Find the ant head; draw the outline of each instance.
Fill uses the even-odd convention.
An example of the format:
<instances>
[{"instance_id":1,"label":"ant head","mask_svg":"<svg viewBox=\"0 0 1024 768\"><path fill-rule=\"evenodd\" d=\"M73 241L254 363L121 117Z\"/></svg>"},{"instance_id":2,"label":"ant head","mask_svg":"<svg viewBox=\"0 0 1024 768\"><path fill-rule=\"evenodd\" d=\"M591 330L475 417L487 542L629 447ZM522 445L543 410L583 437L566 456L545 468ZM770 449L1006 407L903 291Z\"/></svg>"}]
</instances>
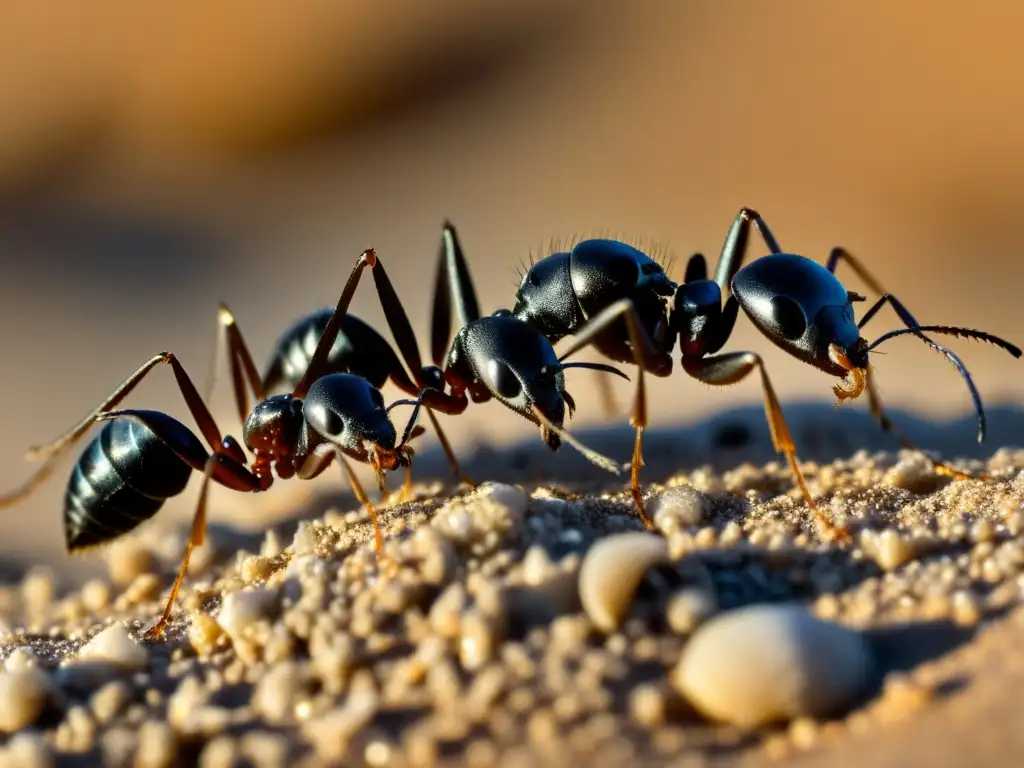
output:
<instances>
[{"instance_id":1,"label":"ant head","mask_svg":"<svg viewBox=\"0 0 1024 768\"><path fill-rule=\"evenodd\" d=\"M480 319L465 327L457 338L457 344L452 351L453 355L468 363L472 376L482 384L495 399L532 421L537 421L533 408L538 409L546 419L559 428L563 425L566 407L562 367L551 345L538 330L520 319L507 315L492 315ZM552 449L559 445L559 437L546 429L545 441Z\"/></svg>"},{"instance_id":2,"label":"ant head","mask_svg":"<svg viewBox=\"0 0 1024 768\"><path fill-rule=\"evenodd\" d=\"M396 431L387 414L383 395L365 379L351 374L330 374L315 381L310 387L303 404L303 416L306 422L322 439L339 447L359 451L368 443L390 451L396 446Z\"/></svg>"},{"instance_id":3,"label":"ant head","mask_svg":"<svg viewBox=\"0 0 1024 768\"><path fill-rule=\"evenodd\" d=\"M775 254L757 259L737 272L732 282L732 293L758 328L774 343L799 358L832 375L846 376L851 368L867 369L867 342L861 338L854 316L853 301L862 300L860 296L848 292L838 279L822 265L804 257L786 254Z\"/></svg>"}]
</instances>

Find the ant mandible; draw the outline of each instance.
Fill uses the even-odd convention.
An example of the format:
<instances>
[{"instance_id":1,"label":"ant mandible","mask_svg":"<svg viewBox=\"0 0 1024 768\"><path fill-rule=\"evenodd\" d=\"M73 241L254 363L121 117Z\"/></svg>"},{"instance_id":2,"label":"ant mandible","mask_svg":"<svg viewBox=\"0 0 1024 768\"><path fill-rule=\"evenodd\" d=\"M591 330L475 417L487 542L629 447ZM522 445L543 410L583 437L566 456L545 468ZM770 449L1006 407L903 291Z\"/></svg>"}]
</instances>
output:
<instances>
[{"instance_id":1,"label":"ant mandible","mask_svg":"<svg viewBox=\"0 0 1024 768\"><path fill-rule=\"evenodd\" d=\"M28 459L45 459L45 463L20 489L0 498L0 508L22 500L50 476L58 459L100 421L106 425L81 455L70 478L65 497L64 527L67 550L76 552L117 539L157 513L168 499L183 492L193 469L204 476L183 560L161 619L146 633L150 639L161 637L168 624L194 547L201 546L205 538L207 493L210 481L244 493L269 490L276 474L279 479L318 477L337 457L355 493L372 518L375 552L382 550L383 537L374 509L345 457L374 466L380 483L383 472L411 464L409 441L423 432L415 423L424 399L397 401L386 408L381 392L362 377L339 373L324 375L326 361L365 267L383 268L372 248L360 255L306 368L290 393L268 397L234 317L225 305L220 307L219 322L225 328L236 401L244 425L243 441L254 457L250 468L242 446L230 435L224 436L176 355L166 351L151 358L76 426L52 443L29 450ZM114 410L158 364L170 364L181 394L211 452L189 429L171 416L152 410ZM400 441L387 412L399 404L415 405ZM249 412L247 385L258 404Z\"/></svg>"},{"instance_id":2,"label":"ant mandible","mask_svg":"<svg viewBox=\"0 0 1024 768\"><path fill-rule=\"evenodd\" d=\"M638 475L642 460L642 435L647 423L644 371L663 377L672 373L671 353L678 337L682 368L691 376L713 386L733 385L757 369L761 377L766 413L775 450L785 455L803 495L824 530L832 536L845 536L818 508L807 486L797 460L793 440L762 359L755 351L718 354L730 336L741 308L763 334L786 352L825 372L844 379L832 388L840 402L867 393L871 412L884 430L894 435L906 449L919 450L888 418L874 383L867 354L889 338L911 333L947 357L955 366L969 387L979 418L979 442L984 438L985 418L980 396L961 358L926 334L946 334L991 342L1019 358L1022 351L1011 343L982 331L948 326L924 326L844 248L834 248L824 266L802 256L784 254L761 215L748 207L740 210L728 233L713 278L708 280L705 258L697 253L688 262L684 283L677 286L651 258L624 243L610 240L586 240L567 252L552 254L534 263L523 277L513 313L536 326L553 341L573 334L573 344L558 358L562 360L591 343L611 360L636 363L639 373L631 422L636 429L630 489L644 524L652 526L644 511ZM840 262L845 262L880 297L857 323L852 304L866 299L846 289L834 274ZM869 344L859 331L888 303L906 327L885 334ZM743 266L752 223L771 253ZM968 476L936 461L936 469L960 477Z\"/></svg>"}]
</instances>

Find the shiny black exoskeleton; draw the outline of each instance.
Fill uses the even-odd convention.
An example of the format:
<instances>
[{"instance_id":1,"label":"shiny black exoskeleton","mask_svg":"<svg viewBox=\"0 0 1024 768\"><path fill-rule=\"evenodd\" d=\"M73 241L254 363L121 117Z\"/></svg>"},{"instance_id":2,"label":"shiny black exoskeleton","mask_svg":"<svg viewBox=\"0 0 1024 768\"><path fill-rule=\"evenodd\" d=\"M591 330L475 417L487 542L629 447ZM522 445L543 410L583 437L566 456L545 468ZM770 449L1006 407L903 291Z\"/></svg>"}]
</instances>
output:
<instances>
[{"instance_id":1,"label":"shiny black exoskeleton","mask_svg":"<svg viewBox=\"0 0 1024 768\"><path fill-rule=\"evenodd\" d=\"M617 472L617 465L579 444L562 428L567 407L570 415L576 404L565 389L563 370L574 367L588 368L625 377L617 368L600 364L559 362L548 339L534 327L505 309L499 309L489 316L481 316L475 291L455 228L450 222L445 222L435 281L431 336L431 347L434 363L440 367L449 390L443 397L428 393L423 400L425 405L449 413L462 413L470 400L478 403L495 399L539 426L544 443L555 451L564 438L598 466ZM452 305L457 315L457 331L452 335ZM399 338L398 330L392 324L392 332Z\"/></svg>"},{"instance_id":2,"label":"shiny black exoskeleton","mask_svg":"<svg viewBox=\"0 0 1024 768\"><path fill-rule=\"evenodd\" d=\"M373 272L378 295L396 346L412 374L410 378L387 342L363 322L347 315L341 329L352 328L343 343L341 336L327 359L327 370L347 370L382 384L390 378L398 387L421 398L455 473L472 484L462 473L433 413L463 414L470 401L481 403L493 398L540 426L543 440L554 451L565 438L598 465L617 472L618 466L578 444L562 429L567 410L576 407L564 384L564 368L585 367L623 376L611 366L579 363L560 363L545 335L504 309L481 317L473 283L453 225L444 223L433 297L431 348L434 365L423 365L413 329L386 272L380 264ZM281 379L291 382L321 324L322 311L298 320L280 339L263 381L268 384ZM453 335L452 308L459 320Z\"/></svg>"},{"instance_id":3,"label":"shiny black exoskeleton","mask_svg":"<svg viewBox=\"0 0 1024 768\"><path fill-rule=\"evenodd\" d=\"M337 339L330 351L325 366L327 373L346 373L363 377L379 390L396 371L402 371L402 364L389 343L371 326L356 316L347 314L343 320ZM300 318L282 334L274 346L270 361L263 374L263 383L266 391L273 391L283 384L290 387L300 380L334 311L334 307L322 307Z\"/></svg>"},{"instance_id":4,"label":"shiny black exoskeleton","mask_svg":"<svg viewBox=\"0 0 1024 768\"><path fill-rule=\"evenodd\" d=\"M415 423L423 400L401 400L391 405L410 404L415 409L399 440L380 391L364 378L349 374L325 372L325 366L364 267L383 268L372 249L361 255L303 373L290 393L268 397L231 311L222 306L218 317L229 345L229 360L246 448L253 456L251 465L241 445L232 437L223 435L178 358L167 352L152 357L79 424L52 444L31 450L29 457L46 459L40 470L18 490L0 499L0 506L9 506L25 497L49 476L57 459L100 421L107 423L82 454L69 480L65 501L65 529L67 548L73 551L115 539L154 515L168 499L182 492L193 470L204 473L203 483L186 554L164 613L150 634L160 635L166 627L193 548L203 542L207 491L210 480L243 493L267 490L276 477L310 479L319 475L337 458L342 465L356 494L369 511L375 530L375 548L380 551L383 538L372 507L345 458L374 466L383 491L383 472L410 464L412 452L407 443L423 431ZM148 410L114 410L150 371L162 363L171 366L182 395L204 439L200 440L184 425L166 414ZM249 411L248 398L251 393L257 404Z\"/></svg>"},{"instance_id":5,"label":"shiny black exoskeleton","mask_svg":"<svg viewBox=\"0 0 1024 768\"><path fill-rule=\"evenodd\" d=\"M155 411L145 411L146 420L159 425L159 435L141 423L125 419L108 422L82 454L69 479L64 501L64 528L67 551L73 552L107 542L128 532L157 513L168 499L178 495L185 489L193 468L180 459L180 455L206 455L202 445L189 429L171 417Z\"/></svg>"},{"instance_id":6,"label":"shiny black exoskeleton","mask_svg":"<svg viewBox=\"0 0 1024 768\"><path fill-rule=\"evenodd\" d=\"M665 347L669 330L665 299L675 294L676 284L669 279L661 265L634 247L614 240L595 239L580 242L569 251L552 254L532 264L522 277L512 314L536 327L553 343L579 332L593 316L621 299L629 299L642 324L659 349ZM634 362L623 322L617 327L595 339L594 346L607 357L618 362ZM666 373L671 371L672 358L666 353L662 362Z\"/></svg>"},{"instance_id":7,"label":"shiny black exoskeleton","mask_svg":"<svg viewBox=\"0 0 1024 768\"><path fill-rule=\"evenodd\" d=\"M817 509L800 472L789 430L760 356L750 351L718 354L729 338L741 309L773 343L803 361L844 380L832 388L840 400L856 397L866 390L874 417L908 449L914 445L897 431L885 413L870 376L868 352L889 337L911 333L944 354L955 365L967 383L979 414L979 441L984 435L984 414L978 393L959 356L929 338L931 333L968 337L994 343L1019 358L1022 351L1010 343L981 331L943 326L923 326L844 249L835 248L824 266L802 256L784 254L762 218L753 210L742 208L729 231L713 279L708 279L706 262L700 253L688 262L684 284L676 286L644 253L616 241L590 240L579 243L571 252L553 254L533 264L522 279L514 312L554 340L575 333L574 342L560 360L591 344L612 360L636 362L640 373L632 421L637 430L631 488L639 510L643 510L636 469L642 465L642 433L647 421L643 389L643 371L662 376L670 374L672 350L677 344L686 373L710 385L732 385L756 369L760 371L767 415L776 449L786 455L807 501L823 524L832 527ZM857 323L852 304L866 299L846 289L833 273L844 260L880 298ZM859 331L888 302L906 327L869 343ZM752 223L767 244L771 254L743 266ZM938 468L958 474L939 463Z\"/></svg>"}]
</instances>

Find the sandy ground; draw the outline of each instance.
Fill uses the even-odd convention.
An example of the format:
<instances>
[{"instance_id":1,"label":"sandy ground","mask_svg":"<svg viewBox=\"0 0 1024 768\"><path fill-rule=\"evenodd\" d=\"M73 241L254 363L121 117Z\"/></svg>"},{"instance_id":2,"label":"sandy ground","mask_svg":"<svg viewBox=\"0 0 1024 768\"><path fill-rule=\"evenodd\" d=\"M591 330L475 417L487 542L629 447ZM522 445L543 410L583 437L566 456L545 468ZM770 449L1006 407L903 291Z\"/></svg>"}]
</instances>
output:
<instances>
[{"instance_id":1,"label":"sandy ground","mask_svg":"<svg viewBox=\"0 0 1024 768\"><path fill-rule=\"evenodd\" d=\"M82 586L37 569L0 591L6 667L41 666L40 702L22 723L17 696L0 703L0 727L36 726L7 740L6 755L36 764L182 765L518 765L522 764L681 765L790 762L801 765L1007 765L1024 755L1015 707L1024 667L1017 652L1024 627L1020 581L1024 560L1024 452L972 448L973 423L930 424L900 415L910 434L972 472L988 470L991 480L953 480L934 474L917 453L897 454L863 414L810 406L789 408L795 434L811 445L803 467L824 510L850 529L851 542L822 540L784 469L772 460L758 410L740 409L685 429L652 431L644 484L672 562L644 568L618 630L603 630L587 603L583 563L594 541L641 529L621 484L565 450L553 457L534 440L512 449L478 450L465 466L477 478L522 484L454 498L440 457L427 450L418 466L414 501L384 510L385 562L372 557L369 520L348 495L334 498L265 534L240 531L215 519L209 545L199 550L166 640L137 646L126 634L100 649L83 643L112 621L136 636L155 620L183 541L182 528L155 521L107 552L108 574ZM748 730L708 722L675 690L673 672L694 628L680 625L672 590L704 583L718 614L756 602L799 601L819 617L863 633L878 668L840 715ZM991 409L992 445L1010 445L1024 423L1024 413L1008 408ZM629 435L620 431L582 432L588 443L615 456L628 452ZM679 488L697 489L700 509L657 511ZM629 580L638 559L624 554L611 570Z\"/></svg>"}]
</instances>

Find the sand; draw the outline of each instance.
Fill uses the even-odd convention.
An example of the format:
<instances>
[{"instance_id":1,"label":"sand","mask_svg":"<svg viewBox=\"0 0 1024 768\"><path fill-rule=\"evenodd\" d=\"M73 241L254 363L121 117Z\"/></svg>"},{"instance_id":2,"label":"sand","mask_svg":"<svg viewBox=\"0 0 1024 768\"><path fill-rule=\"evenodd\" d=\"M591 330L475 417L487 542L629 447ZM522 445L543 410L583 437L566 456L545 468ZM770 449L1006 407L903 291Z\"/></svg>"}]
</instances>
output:
<instances>
[{"instance_id":1,"label":"sand","mask_svg":"<svg viewBox=\"0 0 1024 768\"><path fill-rule=\"evenodd\" d=\"M579 599L594 581L583 566L593 542L642 529L619 478L595 473L569 454L553 460L534 445L480 452L466 465L472 476L501 481L473 493L445 481L438 456L425 452L411 502L381 510L387 539L382 560L373 555L368 517L350 498L335 499L321 515L253 537L218 530L198 554L165 640L137 641L159 614L185 534L156 520L108 551L108 577L66 587L41 568L0 589L0 650L9 692L0 705L6 764L31 765L436 765L677 765L789 761L803 765L1010 764L1024 753L1014 705L1024 669L1017 649L1024 627L1020 580L1024 564L1024 452L1008 448L953 463L990 480L955 480L935 474L919 453L898 452L859 415L811 407L792 409L796 436L819 435L802 466L823 509L852 532L850 542L830 542L819 535L783 464L768 459L756 410L739 410L705 424L652 433L644 480L670 562L647 566L627 550L605 570L639 582L620 602L618 627L608 628ZM836 715L744 729L707 720L675 687L673 675L692 632L712 616L756 602L800 601L817 617L863 633L878 667L854 701ZM930 425L911 422L910 432L955 457L970 453L970 424ZM1020 411L992 410L1003 443L1022 423ZM616 456L629 437L620 431L582 436ZM677 600L682 590L711 595L708 605ZM713 459L697 465L686 452ZM847 451L849 440L872 449ZM558 482L532 479L549 472Z\"/></svg>"}]
</instances>

